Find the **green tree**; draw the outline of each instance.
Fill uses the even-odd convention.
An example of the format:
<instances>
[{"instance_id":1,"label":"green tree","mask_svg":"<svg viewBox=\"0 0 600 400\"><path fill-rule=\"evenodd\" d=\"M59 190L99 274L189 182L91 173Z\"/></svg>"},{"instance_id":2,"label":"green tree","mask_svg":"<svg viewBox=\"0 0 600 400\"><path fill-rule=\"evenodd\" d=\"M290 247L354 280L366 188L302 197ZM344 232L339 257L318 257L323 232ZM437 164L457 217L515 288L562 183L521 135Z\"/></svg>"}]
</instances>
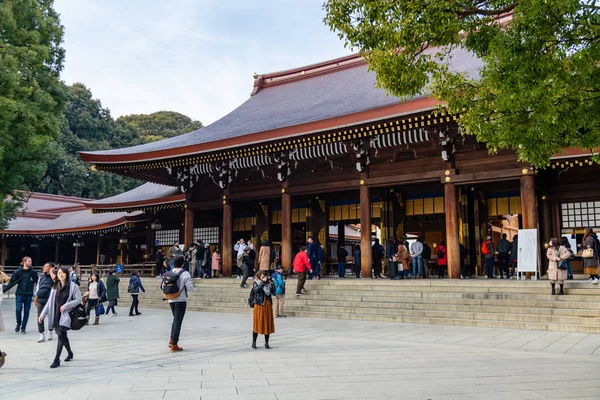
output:
<instances>
[{"instance_id":1,"label":"green tree","mask_svg":"<svg viewBox=\"0 0 600 400\"><path fill-rule=\"evenodd\" d=\"M199 129L203 127L202 123L178 112L168 111L161 111L150 114L133 114L117 118L118 123L128 126L136 130L140 135L144 142L150 142L187 133Z\"/></svg>"},{"instance_id":2,"label":"green tree","mask_svg":"<svg viewBox=\"0 0 600 400\"><path fill-rule=\"evenodd\" d=\"M65 99L63 87L59 80L59 75L63 65L64 49L60 46L63 36L63 28L54 9L52 0L5 0L0 3L0 228L5 227L10 219L14 217L19 205L18 189L26 189L28 184L38 181L44 175L48 162L53 157L49 145L58 137L60 130L60 119Z\"/></svg>"},{"instance_id":3,"label":"green tree","mask_svg":"<svg viewBox=\"0 0 600 400\"><path fill-rule=\"evenodd\" d=\"M43 178L36 185L29 185L32 190L85 198L100 198L112 196L133 188L142 182L101 171L92 171L89 165L83 162L78 155L79 151L101 150L135 145L142 143L137 131L117 123L112 118L108 109L102 107L101 101L93 98L92 92L84 85L80 83L76 83L66 88L68 98L61 121L61 133L57 142L50 145L54 156L53 160L49 165Z\"/></svg>"},{"instance_id":4,"label":"green tree","mask_svg":"<svg viewBox=\"0 0 600 400\"><path fill-rule=\"evenodd\" d=\"M600 7L595 0L516 1L512 0L419 0L401 1L379 0L329 0L324 3L325 21L351 48L358 49L368 61L370 68L376 72L378 85L396 96L406 98L430 91L437 98L446 103L449 111L460 116L459 123L480 141L485 142L492 153L499 149L513 148L521 160L539 167L547 166L552 155L567 147L580 147L591 151L600 146ZM448 64L453 48L462 48L473 53L484 61L485 65L477 79L450 71Z\"/></svg>"}]
</instances>

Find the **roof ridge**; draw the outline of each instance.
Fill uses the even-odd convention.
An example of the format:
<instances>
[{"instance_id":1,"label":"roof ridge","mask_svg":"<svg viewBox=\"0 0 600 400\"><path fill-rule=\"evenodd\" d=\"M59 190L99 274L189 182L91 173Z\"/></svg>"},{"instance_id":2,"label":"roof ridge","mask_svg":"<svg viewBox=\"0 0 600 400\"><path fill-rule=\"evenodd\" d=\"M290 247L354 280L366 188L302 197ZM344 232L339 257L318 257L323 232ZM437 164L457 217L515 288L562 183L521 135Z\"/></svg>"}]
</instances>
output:
<instances>
[{"instance_id":1,"label":"roof ridge","mask_svg":"<svg viewBox=\"0 0 600 400\"><path fill-rule=\"evenodd\" d=\"M253 96L264 88L310 78L337 71L366 64L366 62L360 54L352 54L346 56L340 57L322 62L266 74L253 74L254 80L253 90L250 96Z\"/></svg>"},{"instance_id":2,"label":"roof ridge","mask_svg":"<svg viewBox=\"0 0 600 400\"><path fill-rule=\"evenodd\" d=\"M81 203L89 199L87 199L73 196L69 196L52 194L37 192L29 192L29 198L46 199L63 200L64 202Z\"/></svg>"}]
</instances>

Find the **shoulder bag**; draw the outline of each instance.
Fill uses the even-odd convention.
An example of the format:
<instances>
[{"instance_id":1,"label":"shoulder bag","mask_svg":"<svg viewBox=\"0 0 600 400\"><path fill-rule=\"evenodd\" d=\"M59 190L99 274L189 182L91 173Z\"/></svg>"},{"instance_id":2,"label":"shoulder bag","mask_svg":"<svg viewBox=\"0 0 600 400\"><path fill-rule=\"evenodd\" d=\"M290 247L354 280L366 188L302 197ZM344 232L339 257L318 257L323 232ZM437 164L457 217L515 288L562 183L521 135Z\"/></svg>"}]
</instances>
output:
<instances>
[{"instance_id":1,"label":"shoulder bag","mask_svg":"<svg viewBox=\"0 0 600 400\"><path fill-rule=\"evenodd\" d=\"M71 320L71 330L79 330L88 323L88 318L87 313L85 308L82 304L78 304L77 306L69 311L69 315Z\"/></svg>"},{"instance_id":2,"label":"shoulder bag","mask_svg":"<svg viewBox=\"0 0 600 400\"><path fill-rule=\"evenodd\" d=\"M587 248L582 251L582 258L593 258L594 256L594 252L592 248Z\"/></svg>"}]
</instances>

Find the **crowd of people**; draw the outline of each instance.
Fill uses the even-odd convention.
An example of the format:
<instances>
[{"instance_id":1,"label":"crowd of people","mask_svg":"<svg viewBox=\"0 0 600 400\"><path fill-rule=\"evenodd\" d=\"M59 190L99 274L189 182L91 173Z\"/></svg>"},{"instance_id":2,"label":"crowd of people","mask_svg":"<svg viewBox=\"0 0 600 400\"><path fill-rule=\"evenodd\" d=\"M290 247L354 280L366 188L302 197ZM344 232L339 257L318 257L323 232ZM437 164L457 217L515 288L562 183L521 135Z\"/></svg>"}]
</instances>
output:
<instances>
[{"instance_id":1,"label":"crowd of people","mask_svg":"<svg viewBox=\"0 0 600 400\"><path fill-rule=\"evenodd\" d=\"M185 252L179 242L175 242L168 250L167 255L162 248L158 249L156 256L156 270L159 274L158 277L162 277L165 273L174 269L174 261L177 256L182 256L184 260L183 268L188 272L196 279L209 279L218 277L221 270L221 253L217 245L211 253L210 244L199 241L194 241Z\"/></svg>"}]
</instances>

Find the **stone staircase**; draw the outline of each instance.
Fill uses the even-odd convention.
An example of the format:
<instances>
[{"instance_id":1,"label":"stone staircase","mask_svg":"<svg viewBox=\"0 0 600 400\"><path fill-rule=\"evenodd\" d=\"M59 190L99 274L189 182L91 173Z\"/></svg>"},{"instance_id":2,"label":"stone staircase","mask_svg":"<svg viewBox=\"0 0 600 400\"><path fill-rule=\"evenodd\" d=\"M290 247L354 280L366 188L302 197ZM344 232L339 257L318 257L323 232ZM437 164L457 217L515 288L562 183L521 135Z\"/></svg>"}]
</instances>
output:
<instances>
[{"instance_id":1,"label":"stone staircase","mask_svg":"<svg viewBox=\"0 0 600 400\"><path fill-rule=\"evenodd\" d=\"M566 296L551 296L549 281L481 280L414 280L404 281L343 279L330 278L306 282L306 296L295 297L296 279L288 279L285 312L287 316L319 318L380 321L479 327L578 332L587 333L600 333L600 287L579 281L569 281L565 286ZM247 289L240 289L238 280L226 278L207 280L194 280L195 289L188 302L188 310L230 313L251 313L247 300L251 285L249 280ZM147 292L140 297L140 307L145 308L168 308L168 303L163 301L158 279L145 278L143 282ZM122 279L121 289L122 306L128 302L127 279Z\"/></svg>"}]
</instances>

